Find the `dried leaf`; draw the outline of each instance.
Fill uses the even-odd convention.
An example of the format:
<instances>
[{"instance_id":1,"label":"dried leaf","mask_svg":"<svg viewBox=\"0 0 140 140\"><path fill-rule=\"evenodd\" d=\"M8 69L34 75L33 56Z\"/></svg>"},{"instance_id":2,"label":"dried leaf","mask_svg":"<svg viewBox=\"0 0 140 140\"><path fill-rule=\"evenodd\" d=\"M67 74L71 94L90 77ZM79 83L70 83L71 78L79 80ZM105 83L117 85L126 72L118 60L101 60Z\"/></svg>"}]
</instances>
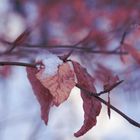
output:
<instances>
[{"instance_id":1,"label":"dried leaf","mask_svg":"<svg viewBox=\"0 0 140 140\"><path fill-rule=\"evenodd\" d=\"M12 46L8 51L8 53L12 51L13 49L19 45L21 45L23 42L24 44L30 34L31 30L29 28L27 29L19 35L13 43Z\"/></svg>"},{"instance_id":2,"label":"dried leaf","mask_svg":"<svg viewBox=\"0 0 140 140\"><path fill-rule=\"evenodd\" d=\"M108 78L108 77L112 77L113 74L111 69L110 69L99 63L95 64L97 65L97 69L95 71L95 78L100 81L104 83L105 83Z\"/></svg>"},{"instance_id":3,"label":"dried leaf","mask_svg":"<svg viewBox=\"0 0 140 140\"><path fill-rule=\"evenodd\" d=\"M31 32L31 30L29 28L27 29L19 35L13 43L15 46L18 45L19 45L26 41L26 40Z\"/></svg>"},{"instance_id":4,"label":"dried leaf","mask_svg":"<svg viewBox=\"0 0 140 140\"><path fill-rule=\"evenodd\" d=\"M135 48L132 46L128 44L124 43L123 45L127 52L128 51L131 55L134 59L135 59L138 64L140 64L140 51Z\"/></svg>"},{"instance_id":5,"label":"dried leaf","mask_svg":"<svg viewBox=\"0 0 140 140\"><path fill-rule=\"evenodd\" d=\"M108 91L109 92L110 91L119 84L120 84L121 80L120 82L119 79L118 75L109 77L108 78L104 84L104 91Z\"/></svg>"},{"instance_id":6,"label":"dried leaf","mask_svg":"<svg viewBox=\"0 0 140 140\"><path fill-rule=\"evenodd\" d=\"M49 112L51 105L52 107L52 100L53 98L48 89L45 88L36 77L37 76L35 76L38 71L36 70L38 69L30 68L26 68L28 78L32 86L32 88L37 99L41 107L41 116L45 123L46 125L48 121L48 118Z\"/></svg>"},{"instance_id":7,"label":"dried leaf","mask_svg":"<svg viewBox=\"0 0 140 140\"><path fill-rule=\"evenodd\" d=\"M53 75L55 76L51 76L44 78L42 78L43 72L45 69L40 70L36 75L37 79L41 82L43 86L49 90L51 95L53 96L53 103L57 106L61 104L63 102L68 98L70 93L72 89L75 85L75 80L74 73L70 67L71 66L67 63L62 63L64 64L60 65L57 71L57 74Z\"/></svg>"},{"instance_id":8,"label":"dried leaf","mask_svg":"<svg viewBox=\"0 0 140 140\"><path fill-rule=\"evenodd\" d=\"M108 97L107 108L107 112L110 119L111 116L110 103L110 91L115 87L123 81L119 81L119 77L116 75L117 76L108 77L108 79L104 85L104 91L108 91Z\"/></svg>"},{"instance_id":9,"label":"dried leaf","mask_svg":"<svg viewBox=\"0 0 140 140\"><path fill-rule=\"evenodd\" d=\"M88 95L88 94L81 90L81 96L83 100L84 117L84 123L82 127L81 127L79 131L74 134L75 137L78 137L83 135L94 126L96 125L96 118L99 114L101 109L101 102L96 99L95 98ZM72 61L72 63L74 68L74 72L75 71L78 82L79 85L84 88L91 92L96 93L96 90L93 84L94 80L92 76L90 76L86 70L86 69L83 68L79 63Z\"/></svg>"},{"instance_id":10,"label":"dried leaf","mask_svg":"<svg viewBox=\"0 0 140 140\"><path fill-rule=\"evenodd\" d=\"M4 78L8 78L10 75L12 71L11 70L11 66L0 66L0 76L2 76Z\"/></svg>"}]
</instances>

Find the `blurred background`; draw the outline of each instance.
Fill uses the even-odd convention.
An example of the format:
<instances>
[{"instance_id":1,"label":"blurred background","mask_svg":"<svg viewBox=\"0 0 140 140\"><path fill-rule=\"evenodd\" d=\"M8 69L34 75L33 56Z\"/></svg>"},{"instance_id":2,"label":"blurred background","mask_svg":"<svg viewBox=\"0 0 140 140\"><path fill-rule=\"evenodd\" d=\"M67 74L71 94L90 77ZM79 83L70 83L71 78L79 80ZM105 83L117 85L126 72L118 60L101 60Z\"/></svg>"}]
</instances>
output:
<instances>
[{"instance_id":1,"label":"blurred background","mask_svg":"<svg viewBox=\"0 0 140 140\"><path fill-rule=\"evenodd\" d=\"M140 123L140 95L139 91L140 87L140 82L139 65L131 55L121 53L126 51L123 47L122 42L128 43L139 51L140 37L140 0L0 0L0 61L32 62L38 54L48 50L59 55L65 54L72 50L74 50L70 58L77 61L82 64L95 79L95 85L99 93L103 88L103 86L109 76L118 75L121 80L125 81L111 92L111 104L119 109L134 120ZM82 107L82 102L79 89L75 88L73 89L69 99L58 107L53 107L50 112L48 126L45 125L40 116L40 107L34 95L30 84L27 78L25 68L16 66L0 66L0 140L13 140L17 139L24 140L105 140L140 140L140 129L133 126L118 114L112 111L110 121L107 115L107 108L103 104L101 113L97 119L97 125L82 137L76 139L73 135L82 125L84 117L84 113ZM13 43L22 33L23 39L16 42L16 49L9 53L4 53L12 47ZM106 100L107 99L106 95L100 96ZM79 42L77 46L74 45Z\"/></svg>"}]
</instances>

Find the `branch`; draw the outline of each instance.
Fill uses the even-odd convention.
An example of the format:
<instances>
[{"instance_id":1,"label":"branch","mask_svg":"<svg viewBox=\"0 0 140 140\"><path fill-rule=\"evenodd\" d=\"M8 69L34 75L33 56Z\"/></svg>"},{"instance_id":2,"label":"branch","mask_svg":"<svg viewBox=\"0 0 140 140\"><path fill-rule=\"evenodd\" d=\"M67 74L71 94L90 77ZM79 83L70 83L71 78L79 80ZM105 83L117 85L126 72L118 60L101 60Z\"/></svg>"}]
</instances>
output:
<instances>
[{"instance_id":1,"label":"branch","mask_svg":"<svg viewBox=\"0 0 140 140\"><path fill-rule=\"evenodd\" d=\"M43 45L43 50L46 46L47 49L54 49L52 48L59 49L63 48L66 49L73 49L86 52L89 53L102 54L117 55L128 55L128 52L124 51L125 52L120 51L116 51L112 50L111 51L109 50L105 51L101 50L93 50L91 47L91 49L84 47L80 47L73 45L60 45L48 46L47 44L47 47L44 43L44 45L37 44L39 45L24 44L22 45L25 46L32 48L30 47L38 48L42 48Z\"/></svg>"},{"instance_id":2,"label":"branch","mask_svg":"<svg viewBox=\"0 0 140 140\"><path fill-rule=\"evenodd\" d=\"M65 63L70 56L71 56L74 51L75 47L76 47L81 44L85 42L87 40L91 33L91 31L90 31L87 36L75 44L73 46L72 50L67 53L67 54L62 57L62 58Z\"/></svg>"},{"instance_id":3,"label":"branch","mask_svg":"<svg viewBox=\"0 0 140 140\"><path fill-rule=\"evenodd\" d=\"M140 124L129 117L122 112L118 109L112 105L110 105L110 108L119 114L124 118L131 124L139 128L140 128ZM37 64L32 64L20 62L0 62L0 66L8 65L21 66L29 67L33 68L37 68ZM108 105L108 103L106 101L99 97L99 96L96 92L96 94L91 92L86 89L85 89L78 84L76 84L76 88L77 87L82 90L86 92L81 92L84 93L89 96L93 97L102 102L103 104ZM115 87L123 81L119 81L117 85L115 86L113 87ZM86 94L87 93L89 94Z\"/></svg>"},{"instance_id":4,"label":"branch","mask_svg":"<svg viewBox=\"0 0 140 140\"><path fill-rule=\"evenodd\" d=\"M122 36L120 43L122 45L123 44L125 39L128 32L129 31L125 31Z\"/></svg>"},{"instance_id":5,"label":"branch","mask_svg":"<svg viewBox=\"0 0 140 140\"><path fill-rule=\"evenodd\" d=\"M0 62L0 66L11 65L16 66L20 66L27 67L36 68L37 66L37 64L32 64L21 62L12 62L2 61L4 62Z\"/></svg>"},{"instance_id":6,"label":"branch","mask_svg":"<svg viewBox=\"0 0 140 140\"><path fill-rule=\"evenodd\" d=\"M120 81L115 83L107 89L98 93L96 93L99 97L101 95L109 92L119 85L124 81L122 80Z\"/></svg>"},{"instance_id":7,"label":"branch","mask_svg":"<svg viewBox=\"0 0 140 140\"><path fill-rule=\"evenodd\" d=\"M118 109L112 105L110 103L110 108L116 112L129 122L131 124L139 128L140 128L140 123L137 122L132 119L126 115ZM107 102L98 96L98 95L91 92L86 89L85 89L79 85L77 83L76 86L77 87L80 89L84 91L84 92L81 93L85 93L85 94L95 98L100 101L107 106L109 104ZM87 93L89 94L86 94Z\"/></svg>"},{"instance_id":8,"label":"branch","mask_svg":"<svg viewBox=\"0 0 140 140\"><path fill-rule=\"evenodd\" d=\"M72 49L82 51L89 53L101 54L116 55L126 55L129 53L125 51L121 52L123 51L109 50L105 51L101 50L93 50L91 47L91 49L84 47L80 47L76 46L79 45L83 40L84 42L86 38L85 38L81 41L80 41L77 43L73 45L57 45L49 46L45 44L29 44L27 43L17 44L17 46L21 47L25 46L24 47L34 48L38 48L42 49L40 48L46 49L44 48L49 49L55 49L53 48L58 49L63 49L61 48L68 49ZM13 46L13 43L0 38L0 42L1 42L8 45L9 46ZM7 54L7 51L6 52Z\"/></svg>"}]
</instances>

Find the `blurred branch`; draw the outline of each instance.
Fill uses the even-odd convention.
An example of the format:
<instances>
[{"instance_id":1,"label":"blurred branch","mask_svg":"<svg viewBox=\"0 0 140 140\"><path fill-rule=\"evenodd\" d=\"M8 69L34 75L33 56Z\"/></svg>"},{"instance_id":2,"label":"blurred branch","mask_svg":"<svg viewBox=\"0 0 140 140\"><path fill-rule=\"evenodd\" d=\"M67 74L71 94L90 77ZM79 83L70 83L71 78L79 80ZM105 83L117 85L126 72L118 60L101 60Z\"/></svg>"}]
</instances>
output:
<instances>
[{"instance_id":1,"label":"blurred branch","mask_svg":"<svg viewBox=\"0 0 140 140\"><path fill-rule=\"evenodd\" d=\"M88 53L101 54L116 55L126 55L129 53L125 51L121 52L123 51L111 50L105 50L107 51L101 50L94 50L91 48L82 47L78 47L78 46L82 41L82 40L77 43L73 45L55 45L51 46L50 44L50 46L45 44L30 44L26 43L18 44L19 47L27 47L31 49L31 48L34 49L32 48L45 49L43 48L50 49L55 49L53 48L57 49L61 49L62 48L67 49L71 49L78 50L83 52L83 51ZM4 39L0 39L0 42L10 46L12 45L13 47L13 43L5 40ZM84 42L86 38L84 38L83 40ZM7 53L7 52L8 51L4 52Z\"/></svg>"}]
</instances>

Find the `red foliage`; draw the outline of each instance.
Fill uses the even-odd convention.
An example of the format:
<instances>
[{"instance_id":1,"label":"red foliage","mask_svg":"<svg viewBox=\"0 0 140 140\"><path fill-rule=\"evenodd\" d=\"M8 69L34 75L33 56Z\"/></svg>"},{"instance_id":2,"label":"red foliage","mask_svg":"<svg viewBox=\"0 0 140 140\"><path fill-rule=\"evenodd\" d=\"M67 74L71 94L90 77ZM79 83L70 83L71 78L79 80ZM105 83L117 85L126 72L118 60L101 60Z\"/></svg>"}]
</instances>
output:
<instances>
[{"instance_id":1,"label":"red foliage","mask_svg":"<svg viewBox=\"0 0 140 140\"><path fill-rule=\"evenodd\" d=\"M41 116L45 123L46 125L48 122L48 117L50 108L53 104L52 103L53 98L52 95L51 95L49 90L44 87L36 77L36 73L38 72L37 69L32 68L28 68L28 66L26 69L28 78L32 86L32 88L37 99L41 107Z\"/></svg>"},{"instance_id":2,"label":"red foliage","mask_svg":"<svg viewBox=\"0 0 140 140\"><path fill-rule=\"evenodd\" d=\"M50 50L62 55L65 53L71 51L70 55L79 55L81 58L89 60L91 64L95 65L93 73L96 75L93 78L79 63L72 61L73 66L78 83L81 87L91 92L96 94L96 90L94 86L94 79L100 81L104 86L104 90L97 95L97 98L90 96L91 94L82 90L81 91L81 96L83 101L84 117L84 122L79 131L74 134L77 137L84 135L89 130L96 125L96 118L99 114L101 109L101 100L97 100L100 94L108 93L108 103L104 102L108 108L108 114L110 118L110 91L115 87L122 82L117 76L115 78L111 69L106 67L103 59L99 62L95 55L98 54L106 54L100 57L108 57L108 59L104 59L109 62L114 54L121 57L122 62L124 62L126 58L124 54L129 53L135 59L138 64L140 64L140 51L133 46L134 42L139 39L140 34L139 30L134 34L133 32L132 38L125 43L132 26L140 19L139 5L138 4L139 0L130 0L126 1L116 0L115 1L109 0L87 0L83 1L77 0L44 0L38 1L28 0L12 0L15 6L13 9L23 15L24 13L24 19L26 24L30 23L32 26L28 25L26 30L17 37L14 42L3 41L0 39L2 43L11 46L9 50L2 57L10 55L17 56L17 58L29 56L29 59L34 61L34 57L36 54L44 51L43 49ZM70 91L75 85L74 72L65 64L59 67L56 75L42 80L41 76L43 69L39 71L35 68L27 68L27 75L35 95L41 107L41 116L47 125L49 112L52 105L58 106L69 97ZM2 71L0 71L2 75L7 76L9 71L8 71L7 67L3 67ZM28 4L34 7L35 12L34 11L29 13L28 8ZM90 32L86 38L81 41L78 45L74 42L78 42L82 38L89 32ZM34 34L30 34L31 29L27 28L31 27L33 31L35 30ZM87 53L94 54L91 58ZM118 46L113 46L117 40ZM37 53L34 55L28 53ZM33 36L28 39L29 35ZM8 25L4 27L12 27ZM125 70L122 75L127 72ZM10 17L10 12L7 16ZM17 47L19 46L25 46L23 47ZM17 48L13 51L16 46ZM36 26L34 26L36 22Z\"/></svg>"},{"instance_id":3,"label":"red foliage","mask_svg":"<svg viewBox=\"0 0 140 140\"><path fill-rule=\"evenodd\" d=\"M96 125L96 118L99 114L101 109L101 105L100 101L99 101L96 99L88 95L88 94L81 90L81 96L83 100L83 108L85 113L84 116L84 123L82 127L81 127L79 131L74 134L77 138L78 137L83 135L90 129L95 125ZM88 74L88 73L85 68L81 67L79 63L72 61L73 67L74 67L74 71L75 71L78 82L79 85L84 88L91 92L96 93L96 90L93 84L94 82L94 78Z\"/></svg>"},{"instance_id":4,"label":"red foliage","mask_svg":"<svg viewBox=\"0 0 140 140\"><path fill-rule=\"evenodd\" d=\"M51 76L46 78L42 78L42 74L44 70L45 69L40 70L36 75L37 78L45 88L49 90L51 95L53 96L53 103L57 106L58 106L68 98L70 93L72 89L75 85L75 82L74 73L71 69L69 64L67 63L63 63L65 64L60 65L57 72L54 76Z\"/></svg>"},{"instance_id":5,"label":"red foliage","mask_svg":"<svg viewBox=\"0 0 140 140\"><path fill-rule=\"evenodd\" d=\"M108 68L103 65L98 63L97 65L97 69L95 71L95 79L97 79L101 82L105 83L108 79L109 77L113 77L112 71Z\"/></svg>"},{"instance_id":6,"label":"red foliage","mask_svg":"<svg viewBox=\"0 0 140 140\"><path fill-rule=\"evenodd\" d=\"M130 55L135 59L138 64L140 64L140 51L136 49L136 48L131 45L124 43L123 45L124 49L128 51L130 53L128 54L132 54Z\"/></svg>"},{"instance_id":7,"label":"red foliage","mask_svg":"<svg viewBox=\"0 0 140 140\"><path fill-rule=\"evenodd\" d=\"M9 66L0 66L0 76L5 77L3 78L8 78L9 75L10 77L11 71L11 67Z\"/></svg>"}]
</instances>

